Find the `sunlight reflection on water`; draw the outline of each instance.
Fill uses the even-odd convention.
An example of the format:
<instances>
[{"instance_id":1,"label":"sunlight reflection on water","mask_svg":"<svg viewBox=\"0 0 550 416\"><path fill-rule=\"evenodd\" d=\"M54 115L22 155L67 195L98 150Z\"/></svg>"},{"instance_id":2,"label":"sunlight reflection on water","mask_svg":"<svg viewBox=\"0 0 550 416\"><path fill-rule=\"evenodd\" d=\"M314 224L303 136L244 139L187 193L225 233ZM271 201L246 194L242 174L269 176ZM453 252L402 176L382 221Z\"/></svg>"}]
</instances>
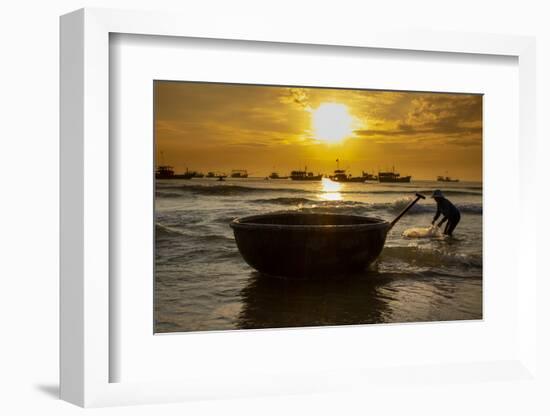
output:
<instances>
[{"instance_id":1,"label":"sunlight reflection on water","mask_svg":"<svg viewBox=\"0 0 550 416\"><path fill-rule=\"evenodd\" d=\"M331 180L327 178L323 178L321 182L321 186L322 186L321 190L320 199L328 201L340 201L343 199L340 191L342 187L342 184Z\"/></svg>"}]
</instances>

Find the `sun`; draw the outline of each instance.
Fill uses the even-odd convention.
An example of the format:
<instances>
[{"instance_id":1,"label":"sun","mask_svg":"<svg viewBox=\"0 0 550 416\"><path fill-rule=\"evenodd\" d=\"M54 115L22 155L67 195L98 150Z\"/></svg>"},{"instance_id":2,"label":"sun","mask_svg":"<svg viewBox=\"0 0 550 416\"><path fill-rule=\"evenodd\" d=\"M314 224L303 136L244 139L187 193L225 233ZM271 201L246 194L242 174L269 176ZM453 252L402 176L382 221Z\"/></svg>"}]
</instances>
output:
<instances>
[{"instance_id":1,"label":"sun","mask_svg":"<svg viewBox=\"0 0 550 416\"><path fill-rule=\"evenodd\" d=\"M346 105L337 103L324 103L312 112L312 121L314 137L318 140L330 143L337 143L353 134L353 118L349 113Z\"/></svg>"}]
</instances>

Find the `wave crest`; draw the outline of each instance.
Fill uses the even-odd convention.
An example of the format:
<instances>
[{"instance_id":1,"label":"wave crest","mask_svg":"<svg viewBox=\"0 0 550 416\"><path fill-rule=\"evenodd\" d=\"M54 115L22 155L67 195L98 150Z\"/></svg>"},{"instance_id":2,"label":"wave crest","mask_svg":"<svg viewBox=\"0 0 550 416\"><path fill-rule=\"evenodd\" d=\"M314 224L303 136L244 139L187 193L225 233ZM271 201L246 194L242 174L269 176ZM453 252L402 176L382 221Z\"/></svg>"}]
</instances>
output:
<instances>
[{"instance_id":1,"label":"wave crest","mask_svg":"<svg viewBox=\"0 0 550 416\"><path fill-rule=\"evenodd\" d=\"M317 194L320 190L314 189L255 187L230 184L218 185L207 185L193 184L189 185L175 184L173 185L163 185L157 188L157 196L162 197L169 197L178 196L177 192L190 193L201 195L218 195L225 196L271 192L286 193ZM345 189L338 192L344 194L358 194L362 195L375 194L398 194L418 192L427 196L431 195L433 189L398 188L394 189L373 189L366 184L364 189ZM446 189L442 188L443 194L456 195L465 195L482 196L481 189L478 191L477 187L467 187L458 189Z\"/></svg>"},{"instance_id":2,"label":"wave crest","mask_svg":"<svg viewBox=\"0 0 550 416\"><path fill-rule=\"evenodd\" d=\"M228 196L248 194L276 192L295 193L310 193L311 191L296 189L265 188L248 187L240 185L232 185L182 185L164 186L159 190L170 190L169 192L178 191L176 192L190 193L207 196L211 195Z\"/></svg>"},{"instance_id":3,"label":"wave crest","mask_svg":"<svg viewBox=\"0 0 550 416\"><path fill-rule=\"evenodd\" d=\"M397 199L391 202L369 203L345 200L343 201L336 201L314 200L306 198L290 197L279 197L253 200L251 202L259 204L268 204L288 206L295 206L299 209L306 212L327 211L335 213L339 212L344 213L356 214L367 213L374 211L383 211L397 214L407 206L411 201L411 197L405 197ZM482 208L481 204L475 204L456 204L457 208L463 213L476 214L482 214ZM409 212L411 214L435 213L435 205L424 205L420 203L413 206Z\"/></svg>"},{"instance_id":4,"label":"wave crest","mask_svg":"<svg viewBox=\"0 0 550 416\"><path fill-rule=\"evenodd\" d=\"M470 254L454 253L438 249L429 248L422 248L415 246L395 246L393 247L385 247L380 258L381 261L402 261L413 264L418 267L438 268L443 267L465 267L469 269L482 269L482 256Z\"/></svg>"}]
</instances>

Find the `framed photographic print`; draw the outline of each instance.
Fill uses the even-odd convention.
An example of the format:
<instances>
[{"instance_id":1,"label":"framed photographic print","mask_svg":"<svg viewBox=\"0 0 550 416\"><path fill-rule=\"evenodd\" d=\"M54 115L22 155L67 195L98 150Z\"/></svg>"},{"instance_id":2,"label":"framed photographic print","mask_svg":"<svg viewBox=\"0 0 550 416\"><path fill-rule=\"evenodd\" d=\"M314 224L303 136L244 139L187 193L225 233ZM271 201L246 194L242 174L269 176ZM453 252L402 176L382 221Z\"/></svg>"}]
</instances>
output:
<instances>
[{"instance_id":1,"label":"framed photographic print","mask_svg":"<svg viewBox=\"0 0 550 416\"><path fill-rule=\"evenodd\" d=\"M534 202L529 174L534 161L534 42L531 38L474 34L439 34L363 31L328 36L320 27L305 34L272 26L247 26L237 35L227 21L207 27L185 15L86 9L61 17L61 397L82 407L266 395L370 390L384 396L384 384L405 393L412 384L433 388L433 383L535 383L536 315L535 288L537 273L528 241L533 241L535 216L523 215ZM508 227L510 217L518 218L518 227Z\"/></svg>"},{"instance_id":2,"label":"framed photographic print","mask_svg":"<svg viewBox=\"0 0 550 416\"><path fill-rule=\"evenodd\" d=\"M387 91L169 81L158 81L154 81L156 154L155 209L155 333L213 330L277 328L336 325L482 319L482 94Z\"/></svg>"}]
</instances>

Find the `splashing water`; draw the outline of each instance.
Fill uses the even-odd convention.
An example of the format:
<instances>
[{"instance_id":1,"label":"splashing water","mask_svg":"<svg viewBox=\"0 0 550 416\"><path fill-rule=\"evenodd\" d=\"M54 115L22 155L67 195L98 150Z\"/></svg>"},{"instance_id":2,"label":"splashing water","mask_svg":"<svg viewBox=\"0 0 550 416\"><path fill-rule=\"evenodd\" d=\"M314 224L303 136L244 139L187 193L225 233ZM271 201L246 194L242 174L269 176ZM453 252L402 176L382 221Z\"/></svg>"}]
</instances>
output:
<instances>
[{"instance_id":1,"label":"splashing water","mask_svg":"<svg viewBox=\"0 0 550 416\"><path fill-rule=\"evenodd\" d=\"M431 227L415 227L407 229L403 232L403 236L407 238L440 238L444 236L438 227L434 225L429 226Z\"/></svg>"}]
</instances>

